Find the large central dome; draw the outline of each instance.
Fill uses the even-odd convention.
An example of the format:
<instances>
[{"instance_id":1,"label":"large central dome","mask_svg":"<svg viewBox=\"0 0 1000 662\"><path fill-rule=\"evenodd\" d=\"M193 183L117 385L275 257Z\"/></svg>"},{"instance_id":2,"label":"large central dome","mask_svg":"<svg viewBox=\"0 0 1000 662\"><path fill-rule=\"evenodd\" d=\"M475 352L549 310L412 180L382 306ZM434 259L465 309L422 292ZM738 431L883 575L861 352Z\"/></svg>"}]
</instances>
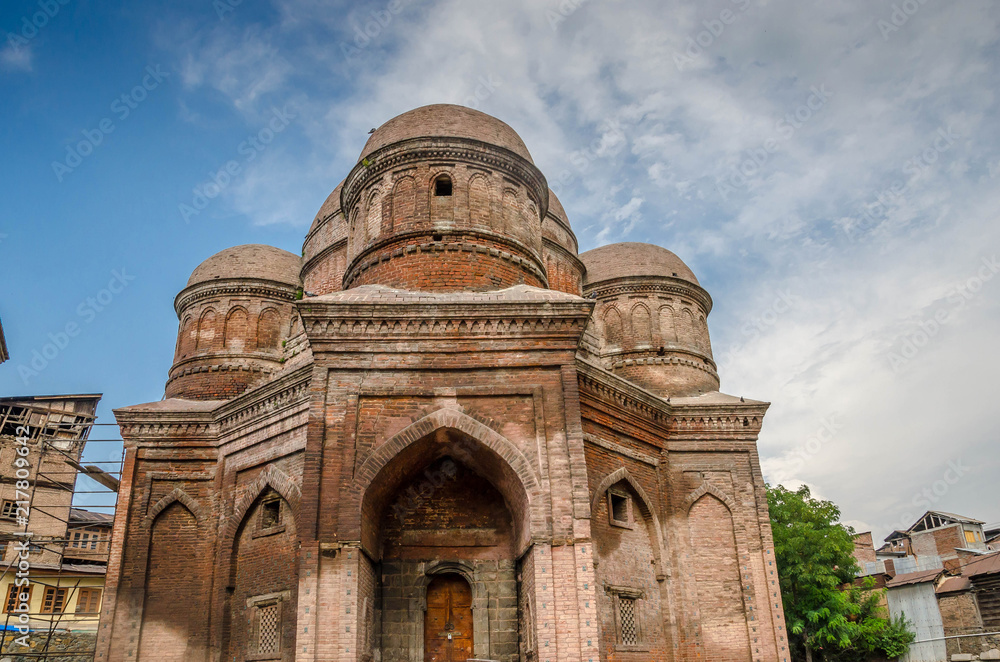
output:
<instances>
[{"instance_id":1,"label":"large central dome","mask_svg":"<svg viewBox=\"0 0 1000 662\"><path fill-rule=\"evenodd\" d=\"M530 153L518 134L507 124L496 118L471 108L448 104L434 104L413 109L387 121L371 135L359 157L359 161L364 159L382 147L409 139L433 137L450 137L476 140L510 150L533 164Z\"/></svg>"}]
</instances>

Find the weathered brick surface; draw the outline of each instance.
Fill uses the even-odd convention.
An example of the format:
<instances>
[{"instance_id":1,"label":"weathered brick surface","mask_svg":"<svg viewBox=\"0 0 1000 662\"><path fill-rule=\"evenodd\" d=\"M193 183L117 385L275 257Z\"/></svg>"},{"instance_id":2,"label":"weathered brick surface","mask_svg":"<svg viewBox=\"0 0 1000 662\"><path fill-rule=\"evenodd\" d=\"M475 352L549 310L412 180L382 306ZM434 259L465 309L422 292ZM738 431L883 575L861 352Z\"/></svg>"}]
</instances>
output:
<instances>
[{"instance_id":1,"label":"weathered brick surface","mask_svg":"<svg viewBox=\"0 0 1000 662\"><path fill-rule=\"evenodd\" d=\"M581 260L565 213L510 127L472 111L435 107L392 120L372 137L360 162L324 204L303 246L302 272L262 281L255 259L220 278L194 282L177 298L181 332L166 401L118 410L127 451L97 660L253 660L259 637L252 605L280 599L281 647L270 659L304 661L423 660L427 585L440 574L456 575L471 586L475 656L505 662L788 660L766 504L755 443L767 404L716 394L718 382L705 323L712 301L677 257L650 246L591 261ZM632 504L625 526L616 526L609 513L608 490ZM622 597L635 600L635 641L623 642ZM260 527L274 498L281 504L282 529ZM261 325L260 314L272 306L278 324ZM434 194L446 175L452 195ZM300 282L312 296L293 297Z\"/></svg>"}]
</instances>

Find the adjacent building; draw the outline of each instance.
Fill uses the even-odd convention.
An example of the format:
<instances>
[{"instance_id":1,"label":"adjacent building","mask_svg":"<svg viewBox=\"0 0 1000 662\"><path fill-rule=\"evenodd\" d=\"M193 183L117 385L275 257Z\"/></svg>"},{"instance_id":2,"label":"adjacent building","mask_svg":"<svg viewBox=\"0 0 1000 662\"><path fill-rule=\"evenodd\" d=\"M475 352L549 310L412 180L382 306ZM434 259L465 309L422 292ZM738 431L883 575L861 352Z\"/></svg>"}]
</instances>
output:
<instances>
[{"instance_id":1,"label":"adjacent building","mask_svg":"<svg viewBox=\"0 0 1000 662\"><path fill-rule=\"evenodd\" d=\"M855 557L862 569L862 575L875 578L877 586L887 588L887 603L892 616L905 615L916 633L916 640L906 658L907 662L943 662L953 655L981 656L985 659L1000 659L1000 631L1000 554L988 546L990 528L984 529L983 522L953 513L928 511L906 530L892 532L877 551L872 548L870 533L855 536Z\"/></svg>"},{"instance_id":2,"label":"adjacent building","mask_svg":"<svg viewBox=\"0 0 1000 662\"><path fill-rule=\"evenodd\" d=\"M79 395L11 397L0 398L0 562L3 570L0 576L0 624L11 627L18 619L17 607L19 593L26 593L31 628L43 632L53 629L96 632L106 570L107 549L113 517L73 507L76 480L82 457L101 396L97 394ZM29 583L25 588L15 584L23 541L28 543ZM16 475L19 470L27 473L26 479Z\"/></svg>"},{"instance_id":3,"label":"adjacent building","mask_svg":"<svg viewBox=\"0 0 1000 662\"><path fill-rule=\"evenodd\" d=\"M614 244L580 254L568 216L515 130L493 117L464 107L441 105L415 109L374 130L354 167L321 207L298 255L260 244L226 249L199 265L174 301L180 328L163 401L116 409L126 451L97 659L115 662L465 660L589 662L619 660L787 662L789 658L765 495L756 446L767 403L721 393L706 322L713 300L681 258L656 245Z\"/></svg>"}]
</instances>

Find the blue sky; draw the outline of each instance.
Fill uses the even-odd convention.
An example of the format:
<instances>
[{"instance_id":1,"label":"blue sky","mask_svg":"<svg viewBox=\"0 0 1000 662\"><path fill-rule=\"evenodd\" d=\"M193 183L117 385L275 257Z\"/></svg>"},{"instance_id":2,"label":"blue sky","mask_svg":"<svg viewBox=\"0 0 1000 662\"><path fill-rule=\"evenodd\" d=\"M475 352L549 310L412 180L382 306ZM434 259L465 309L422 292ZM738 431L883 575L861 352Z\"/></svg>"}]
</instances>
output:
<instances>
[{"instance_id":1,"label":"blue sky","mask_svg":"<svg viewBox=\"0 0 1000 662\"><path fill-rule=\"evenodd\" d=\"M709 323L725 391L773 402L759 445L766 477L792 485L803 481L841 506L846 519L881 536L931 507L1000 521L1000 503L988 497L1000 471L994 399L1000 356L997 351L1000 137L997 96L1000 7L994 2L727 0L672 2L645 0L323 2L319 0L213 0L131 3L37 0L5 2L0 10L0 144L4 203L0 217L0 312L13 360L0 367L0 394L102 392L101 422L112 422L111 408L160 399L177 332L172 300L198 262L229 245L265 242L297 253L316 209L354 163L369 129L414 106L443 102L473 105L515 127L564 203L584 249L615 241L646 241L666 246L686 260L716 301ZM33 355L51 341L65 345L43 365ZM276 130L268 144L251 140L269 125ZM218 175L230 160L240 164L236 176Z\"/></svg>"}]
</instances>

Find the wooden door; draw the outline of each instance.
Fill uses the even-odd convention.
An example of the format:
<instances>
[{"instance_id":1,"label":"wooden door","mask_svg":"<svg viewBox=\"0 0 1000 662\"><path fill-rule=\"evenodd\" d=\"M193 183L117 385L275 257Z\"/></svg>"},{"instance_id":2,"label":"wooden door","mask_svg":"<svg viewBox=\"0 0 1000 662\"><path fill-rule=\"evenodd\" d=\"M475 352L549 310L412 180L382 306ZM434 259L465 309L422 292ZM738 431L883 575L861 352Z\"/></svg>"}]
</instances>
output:
<instances>
[{"instance_id":1,"label":"wooden door","mask_svg":"<svg viewBox=\"0 0 1000 662\"><path fill-rule=\"evenodd\" d=\"M427 610L425 620L425 662L465 662L473 656L472 594L470 585L460 575L448 574L439 576L432 580L427 589Z\"/></svg>"}]
</instances>

